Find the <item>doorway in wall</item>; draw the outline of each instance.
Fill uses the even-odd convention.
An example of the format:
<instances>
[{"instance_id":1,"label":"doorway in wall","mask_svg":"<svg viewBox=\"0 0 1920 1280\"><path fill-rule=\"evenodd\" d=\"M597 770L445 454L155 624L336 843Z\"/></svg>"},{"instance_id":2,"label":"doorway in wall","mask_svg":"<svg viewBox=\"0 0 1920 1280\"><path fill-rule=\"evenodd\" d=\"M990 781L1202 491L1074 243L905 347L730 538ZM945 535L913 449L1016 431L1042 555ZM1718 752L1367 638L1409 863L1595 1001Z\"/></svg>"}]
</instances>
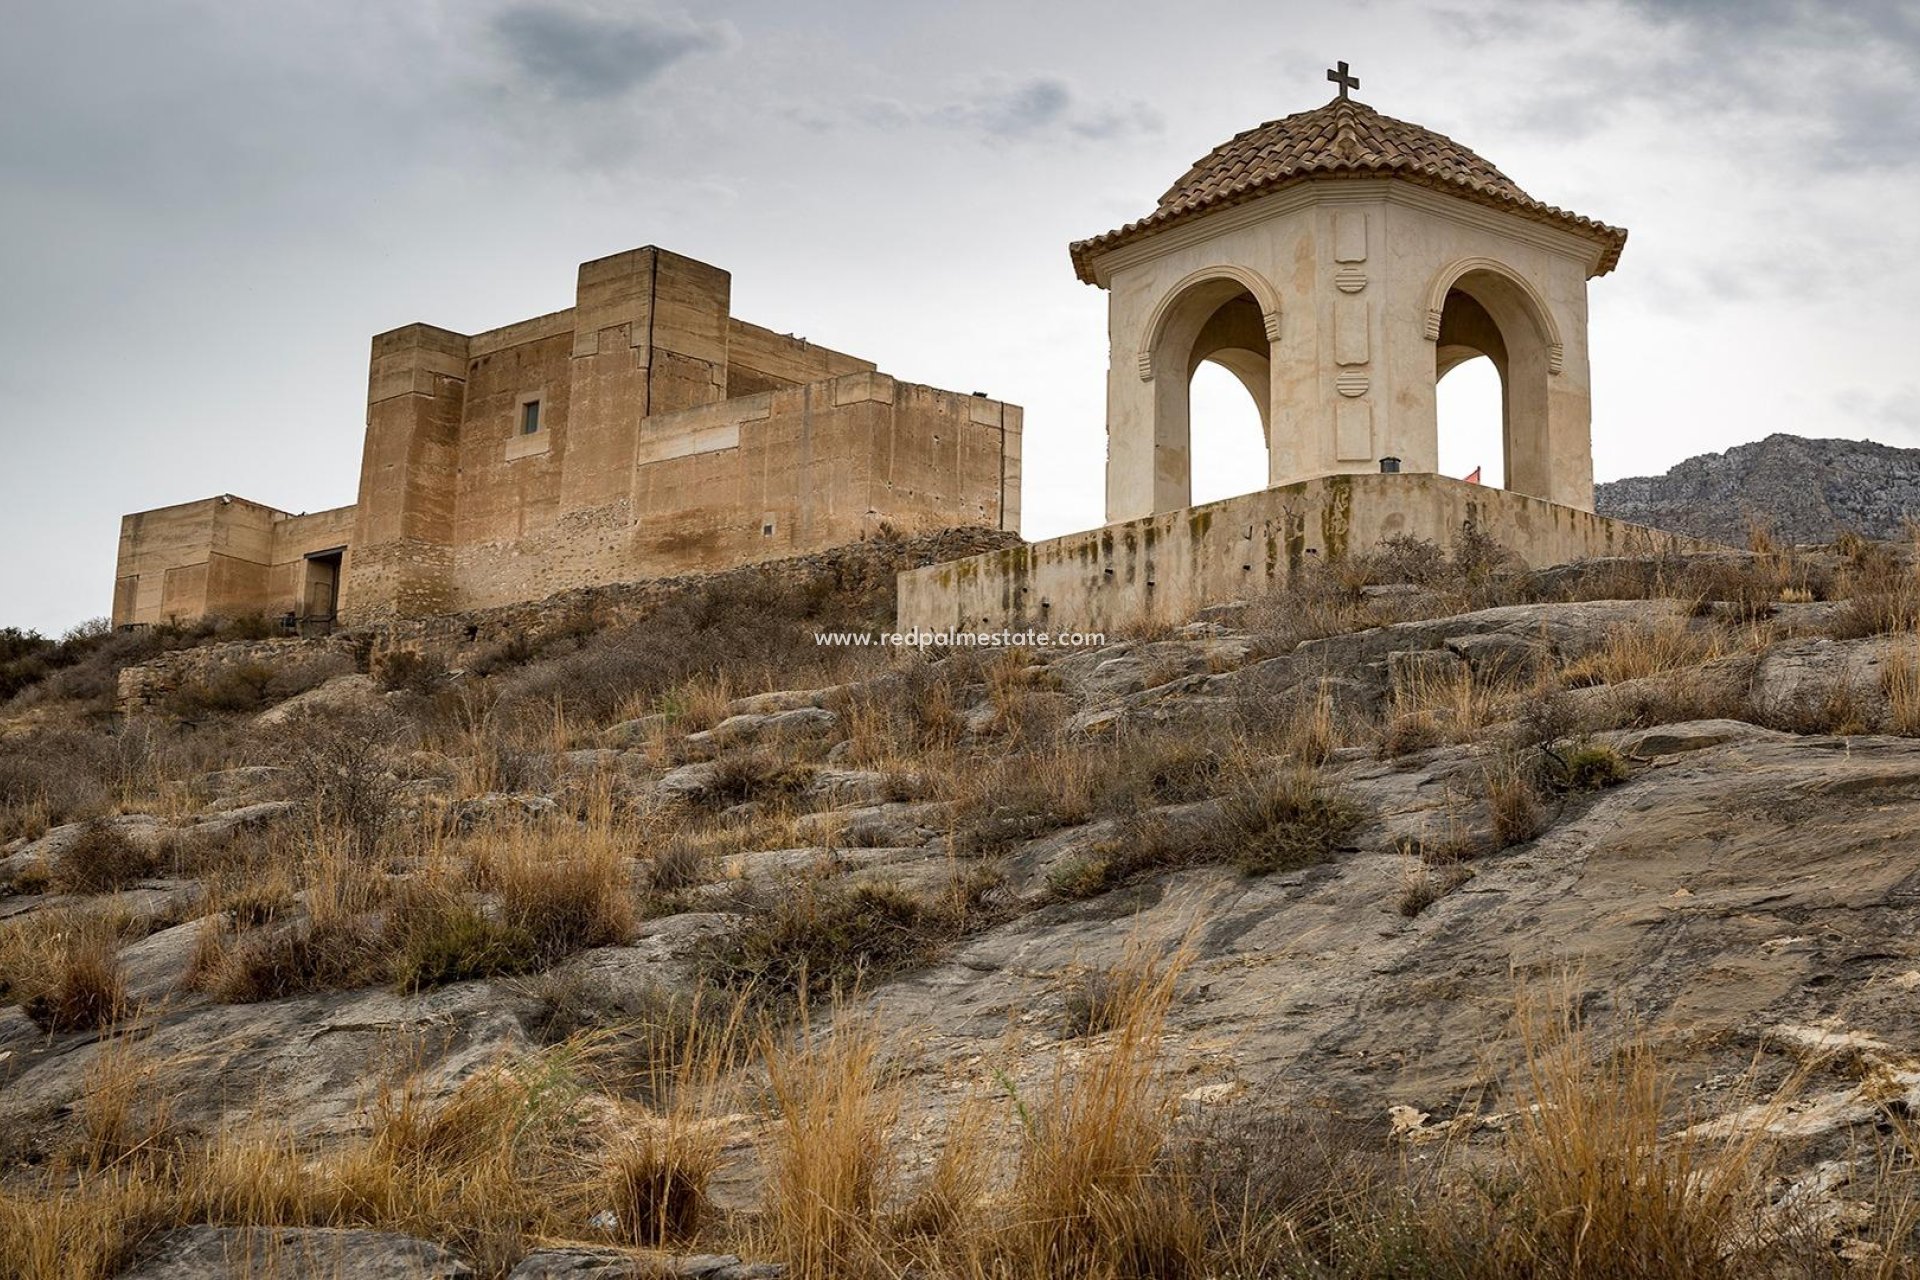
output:
<instances>
[{"instance_id":1,"label":"doorway in wall","mask_svg":"<svg viewBox=\"0 0 1920 1280\"><path fill-rule=\"evenodd\" d=\"M299 629L302 635L328 634L336 624L344 547L306 555L304 581L298 620Z\"/></svg>"}]
</instances>

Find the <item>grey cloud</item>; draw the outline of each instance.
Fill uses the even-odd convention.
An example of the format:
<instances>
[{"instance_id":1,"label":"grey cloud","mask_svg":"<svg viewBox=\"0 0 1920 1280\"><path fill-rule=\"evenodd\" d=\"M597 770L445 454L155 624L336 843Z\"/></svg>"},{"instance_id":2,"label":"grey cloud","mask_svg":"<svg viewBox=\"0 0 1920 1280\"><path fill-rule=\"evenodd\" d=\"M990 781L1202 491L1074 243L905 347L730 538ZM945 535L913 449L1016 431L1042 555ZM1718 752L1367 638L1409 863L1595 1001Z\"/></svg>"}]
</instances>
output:
<instances>
[{"instance_id":1,"label":"grey cloud","mask_svg":"<svg viewBox=\"0 0 1920 1280\"><path fill-rule=\"evenodd\" d=\"M671 66L694 54L723 51L737 42L734 28L728 22L702 23L684 14L666 16L642 11L617 14L586 7L523 3L503 10L493 18L492 28L530 87L549 96L566 99L599 99L619 96L660 76Z\"/></svg>"},{"instance_id":2,"label":"grey cloud","mask_svg":"<svg viewBox=\"0 0 1920 1280\"><path fill-rule=\"evenodd\" d=\"M920 109L894 99L870 98L859 103L852 114L863 123L882 128L897 128L920 124L1006 139L1063 135L1093 140L1106 140L1126 135L1158 132L1165 124L1160 114L1144 102L1084 103L1071 85L1059 77L1037 76L1015 81L992 81L956 100Z\"/></svg>"}]
</instances>

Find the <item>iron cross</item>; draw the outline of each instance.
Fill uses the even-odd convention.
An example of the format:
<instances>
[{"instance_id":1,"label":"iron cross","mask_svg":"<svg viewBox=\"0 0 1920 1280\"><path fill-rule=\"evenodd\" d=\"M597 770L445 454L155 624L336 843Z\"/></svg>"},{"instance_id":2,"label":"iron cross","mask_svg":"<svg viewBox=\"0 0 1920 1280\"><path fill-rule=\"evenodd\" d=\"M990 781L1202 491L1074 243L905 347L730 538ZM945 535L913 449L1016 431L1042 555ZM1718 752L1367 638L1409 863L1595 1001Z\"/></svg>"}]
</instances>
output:
<instances>
[{"instance_id":1,"label":"iron cross","mask_svg":"<svg viewBox=\"0 0 1920 1280\"><path fill-rule=\"evenodd\" d=\"M1328 80L1337 84L1339 88L1339 97L1344 100L1348 98L1350 89L1357 90L1360 86L1359 77L1349 75L1349 65L1344 61L1338 61L1337 69L1329 69L1325 75Z\"/></svg>"}]
</instances>

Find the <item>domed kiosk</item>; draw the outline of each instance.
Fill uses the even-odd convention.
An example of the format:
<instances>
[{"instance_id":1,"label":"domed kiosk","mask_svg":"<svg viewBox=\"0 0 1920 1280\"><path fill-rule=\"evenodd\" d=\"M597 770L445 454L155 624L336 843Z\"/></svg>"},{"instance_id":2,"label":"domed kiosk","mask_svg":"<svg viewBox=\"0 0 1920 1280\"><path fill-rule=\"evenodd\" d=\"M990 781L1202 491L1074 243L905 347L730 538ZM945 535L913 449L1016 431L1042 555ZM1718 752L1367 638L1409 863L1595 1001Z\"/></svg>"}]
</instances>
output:
<instances>
[{"instance_id":1,"label":"domed kiosk","mask_svg":"<svg viewBox=\"0 0 1920 1280\"><path fill-rule=\"evenodd\" d=\"M1099 626L1180 614L1283 582L1309 558L1334 559L1398 533L1449 543L1463 524L1476 524L1528 563L1551 564L1673 538L1593 516L1586 285L1618 264L1626 231L1536 200L1490 162L1444 135L1383 114L1347 95L1358 83L1343 63L1328 75L1340 88L1329 103L1246 130L1202 156L1141 219L1070 246L1078 278L1108 291L1106 529L902 576L901 625L936 630L1022 625ZM1227 368L1258 405L1268 448L1267 488L1238 498L1191 507L1189 389L1194 371L1209 360ZM1455 365L1486 355L1501 383L1505 490L1439 476L1436 385Z\"/></svg>"}]
</instances>

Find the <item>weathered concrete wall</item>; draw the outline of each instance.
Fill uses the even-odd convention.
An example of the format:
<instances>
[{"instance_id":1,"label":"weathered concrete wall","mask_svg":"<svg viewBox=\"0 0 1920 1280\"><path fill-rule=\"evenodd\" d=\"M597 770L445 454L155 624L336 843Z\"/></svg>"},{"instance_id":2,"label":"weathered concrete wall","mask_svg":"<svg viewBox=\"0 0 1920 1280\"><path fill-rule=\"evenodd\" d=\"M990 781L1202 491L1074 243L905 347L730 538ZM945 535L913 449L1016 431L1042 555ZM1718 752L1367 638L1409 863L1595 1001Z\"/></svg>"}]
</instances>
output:
<instances>
[{"instance_id":1,"label":"weathered concrete wall","mask_svg":"<svg viewBox=\"0 0 1920 1280\"><path fill-rule=\"evenodd\" d=\"M1253 598L1288 583L1304 567L1360 554L1395 534L1428 539L1448 548L1469 522L1534 568L1627 552L1711 550L1696 540L1614 521L1579 509L1436 475L1328 476L1174 512L902 573L898 589L900 630L1113 630L1146 622L1181 622L1208 605Z\"/></svg>"},{"instance_id":2,"label":"weathered concrete wall","mask_svg":"<svg viewBox=\"0 0 1920 1280\"><path fill-rule=\"evenodd\" d=\"M306 555L346 545L356 517L353 506L296 516L244 499L225 495L123 517L112 622L117 626L185 621L205 616L234 617L297 611L306 589Z\"/></svg>"}]
</instances>

